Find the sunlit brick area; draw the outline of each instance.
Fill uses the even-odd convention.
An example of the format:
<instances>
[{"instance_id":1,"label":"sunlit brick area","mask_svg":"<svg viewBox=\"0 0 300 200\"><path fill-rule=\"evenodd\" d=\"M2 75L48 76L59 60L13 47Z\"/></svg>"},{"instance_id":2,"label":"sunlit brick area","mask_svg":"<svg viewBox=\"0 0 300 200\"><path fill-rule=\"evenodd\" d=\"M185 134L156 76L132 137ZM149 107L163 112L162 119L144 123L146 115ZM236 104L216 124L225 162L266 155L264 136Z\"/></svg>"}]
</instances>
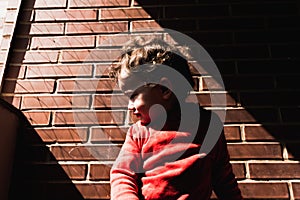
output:
<instances>
[{"instance_id":1,"label":"sunlit brick area","mask_svg":"<svg viewBox=\"0 0 300 200\"><path fill-rule=\"evenodd\" d=\"M1 1L0 4L0 37L1 35L0 40L1 47L4 41L3 35L5 26L4 28L5 21L7 10L8 5L8 1ZM6 52L2 50L4 48L1 48L0 57L1 68L0 66L1 77L3 76L4 64L6 56Z\"/></svg>"},{"instance_id":2,"label":"sunlit brick area","mask_svg":"<svg viewBox=\"0 0 300 200\"><path fill-rule=\"evenodd\" d=\"M17 21L17 17L19 12L21 0L15 0L11 1L5 0L1 0L0 3L0 87L2 87L2 81L5 69L7 62L9 50L11 46L12 39Z\"/></svg>"},{"instance_id":3,"label":"sunlit brick area","mask_svg":"<svg viewBox=\"0 0 300 200\"><path fill-rule=\"evenodd\" d=\"M7 5L1 1L0 20L7 23L0 24L0 33L6 35L6 40L0 38L1 45L0 60L2 74L1 93L2 98L22 112L35 129L18 133L10 194L10 199L16 199L18 194L30 200L55 199L110 199L109 171L122 145L126 132L133 120L127 110L127 100L109 75L107 69L120 54L121 48L128 40L128 35L140 35L147 37L155 35L175 44L179 42L176 37L164 33L163 29L175 30L195 40L205 49L214 61L222 77L225 89L206 71L193 73L196 86L193 91L201 105L218 113L225 111L224 127L234 171L243 195L245 199L300 199L300 118L299 61L300 33L300 4L295 0L250 0L244 1L222 0L179 0L163 1L135 0L22 0L20 6L16 0ZM211 97L217 98L222 96L226 98L226 102L218 101L212 104ZM2 8L15 2L15 6L11 6L6 10Z\"/></svg>"}]
</instances>

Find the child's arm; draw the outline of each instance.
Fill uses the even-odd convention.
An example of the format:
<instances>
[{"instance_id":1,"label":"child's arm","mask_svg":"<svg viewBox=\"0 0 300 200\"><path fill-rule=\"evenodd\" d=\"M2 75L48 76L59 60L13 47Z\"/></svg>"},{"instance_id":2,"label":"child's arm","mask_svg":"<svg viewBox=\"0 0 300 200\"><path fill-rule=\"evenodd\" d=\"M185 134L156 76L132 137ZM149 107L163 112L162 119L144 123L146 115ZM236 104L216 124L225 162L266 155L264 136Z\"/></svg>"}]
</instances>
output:
<instances>
[{"instance_id":1,"label":"child's arm","mask_svg":"<svg viewBox=\"0 0 300 200\"><path fill-rule=\"evenodd\" d=\"M218 153L217 154L217 161L215 164L213 171L213 183L214 191L218 197L218 199L227 200L241 200L243 199L234 174L232 168L230 161L229 153L228 152L226 140L223 131L222 133L217 144Z\"/></svg>"},{"instance_id":2,"label":"child's arm","mask_svg":"<svg viewBox=\"0 0 300 200\"><path fill-rule=\"evenodd\" d=\"M139 199L139 179L138 174L141 163L140 154L139 150L136 143L131 135L131 129L129 129L124 143L116 161L113 166L110 173L111 193L111 200L122 200L126 199L137 200Z\"/></svg>"}]
</instances>

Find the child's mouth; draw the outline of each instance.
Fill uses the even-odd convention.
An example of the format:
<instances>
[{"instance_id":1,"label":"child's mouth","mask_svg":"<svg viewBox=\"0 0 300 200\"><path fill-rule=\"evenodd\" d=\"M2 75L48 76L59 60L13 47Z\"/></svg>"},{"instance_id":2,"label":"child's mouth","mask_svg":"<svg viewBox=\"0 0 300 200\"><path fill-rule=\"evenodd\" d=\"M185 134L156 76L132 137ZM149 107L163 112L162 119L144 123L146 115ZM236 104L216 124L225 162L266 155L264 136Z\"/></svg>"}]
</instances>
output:
<instances>
[{"instance_id":1,"label":"child's mouth","mask_svg":"<svg viewBox=\"0 0 300 200\"><path fill-rule=\"evenodd\" d=\"M135 114L136 117L140 119L141 118L141 114Z\"/></svg>"}]
</instances>

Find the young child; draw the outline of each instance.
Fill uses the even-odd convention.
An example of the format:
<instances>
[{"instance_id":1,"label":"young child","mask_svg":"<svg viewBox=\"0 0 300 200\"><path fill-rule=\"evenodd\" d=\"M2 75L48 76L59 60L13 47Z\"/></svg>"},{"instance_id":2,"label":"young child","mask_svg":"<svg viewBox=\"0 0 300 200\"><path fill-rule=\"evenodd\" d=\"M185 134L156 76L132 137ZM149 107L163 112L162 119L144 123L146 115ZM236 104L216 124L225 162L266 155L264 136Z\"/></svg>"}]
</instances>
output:
<instances>
[{"instance_id":1,"label":"young child","mask_svg":"<svg viewBox=\"0 0 300 200\"><path fill-rule=\"evenodd\" d=\"M178 199L182 200L189 199L198 200L210 199L213 190L219 199L238 200L242 199L241 193L232 170L223 129L213 148L208 152L200 151L202 143L209 128L210 120L213 119L217 126L223 125L215 113L201 108L197 103L187 103L185 100L190 91L195 86L190 70L188 61L172 46L159 39L152 39L147 41L142 38L137 38L125 48L125 52L119 60L117 65L113 67L111 72L116 79L121 89L129 98L128 108L138 120L129 129L124 143L117 159L112 167L110 176L111 186L111 200L157 199Z\"/></svg>"}]
</instances>

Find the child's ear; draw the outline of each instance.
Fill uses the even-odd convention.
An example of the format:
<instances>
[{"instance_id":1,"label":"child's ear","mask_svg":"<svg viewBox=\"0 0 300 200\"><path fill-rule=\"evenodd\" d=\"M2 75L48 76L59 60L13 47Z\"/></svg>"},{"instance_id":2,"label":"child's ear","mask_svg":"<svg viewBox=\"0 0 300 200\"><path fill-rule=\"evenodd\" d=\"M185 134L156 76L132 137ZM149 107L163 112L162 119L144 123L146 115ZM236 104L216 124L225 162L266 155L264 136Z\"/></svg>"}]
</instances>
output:
<instances>
[{"instance_id":1,"label":"child's ear","mask_svg":"<svg viewBox=\"0 0 300 200\"><path fill-rule=\"evenodd\" d=\"M172 85L171 81L167 78L166 77L162 77L160 80L161 89L163 96L164 99L169 99L171 97L172 93Z\"/></svg>"}]
</instances>

